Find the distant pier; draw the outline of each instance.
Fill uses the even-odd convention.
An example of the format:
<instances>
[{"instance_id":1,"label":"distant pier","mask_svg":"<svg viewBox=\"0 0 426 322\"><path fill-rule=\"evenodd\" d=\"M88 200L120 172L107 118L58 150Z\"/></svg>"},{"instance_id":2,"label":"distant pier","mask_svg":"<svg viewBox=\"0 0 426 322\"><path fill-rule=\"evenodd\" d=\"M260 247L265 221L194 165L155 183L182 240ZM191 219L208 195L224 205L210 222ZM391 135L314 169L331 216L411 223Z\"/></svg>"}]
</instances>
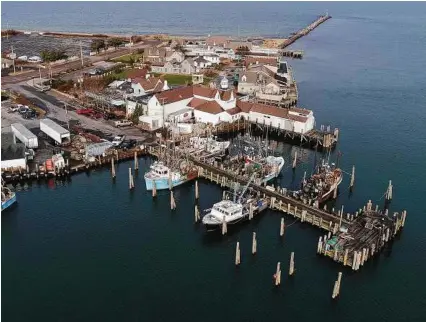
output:
<instances>
[{"instance_id":1,"label":"distant pier","mask_svg":"<svg viewBox=\"0 0 426 322\"><path fill-rule=\"evenodd\" d=\"M326 14L317 18L316 20L306 27L302 29L301 29L294 33L287 39L282 43L281 48L282 49L283 49L294 43L295 41L304 36L308 34L320 25L329 19L331 19L330 15Z\"/></svg>"}]
</instances>

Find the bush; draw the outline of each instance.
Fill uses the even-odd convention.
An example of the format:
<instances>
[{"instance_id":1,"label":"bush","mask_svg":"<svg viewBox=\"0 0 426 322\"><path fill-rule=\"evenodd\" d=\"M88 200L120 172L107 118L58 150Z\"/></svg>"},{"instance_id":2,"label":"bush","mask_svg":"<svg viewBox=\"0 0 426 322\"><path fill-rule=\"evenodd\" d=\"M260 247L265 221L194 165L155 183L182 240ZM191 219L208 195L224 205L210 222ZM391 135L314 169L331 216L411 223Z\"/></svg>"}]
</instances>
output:
<instances>
[{"instance_id":1,"label":"bush","mask_svg":"<svg viewBox=\"0 0 426 322\"><path fill-rule=\"evenodd\" d=\"M64 50L43 50L41 53L41 58L46 62L53 62L59 60L68 58L68 55L66 55Z\"/></svg>"}]
</instances>

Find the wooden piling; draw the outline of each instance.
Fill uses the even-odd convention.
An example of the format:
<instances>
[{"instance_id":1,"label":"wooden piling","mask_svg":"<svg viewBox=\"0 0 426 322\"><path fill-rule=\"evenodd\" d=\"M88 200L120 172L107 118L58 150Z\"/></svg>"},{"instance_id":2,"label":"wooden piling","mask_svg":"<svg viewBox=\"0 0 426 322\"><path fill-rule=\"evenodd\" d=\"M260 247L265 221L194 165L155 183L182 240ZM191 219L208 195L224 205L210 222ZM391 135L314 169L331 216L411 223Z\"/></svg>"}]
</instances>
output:
<instances>
[{"instance_id":1,"label":"wooden piling","mask_svg":"<svg viewBox=\"0 0 426 322\"><path fill-rule=\"evenodd\" d=\"M117 178L116 177L116 172L114 162L114 158L111 158L111 174L113 179Z\"/></svg>"},{"instance_id":2,"label":"wooden piling","mask_svg":"<svg viewBox=\"0 0 426 322\"><path fill-rule=\"evenodd\" d=\"M295 169L297 164L297 151L295 151L294 157L293 161L292 168Z\"/></svg>"},{"instance_id":3,"label":"wooden piling","mask_svg":"<svg viewBox=\"0 0 426 322\"><path fill-rule=\"evenodd\" d=\"M129 166L129 188L131 191L134 187L134 184L132 172L132 170Z\"/></svg>"},{"instance_id":4,"label":"wooden piling","mask_svg":"<svg viewBox=\"0 0 426 322\"><path fill-rule=\"evenodd\" d=\"M257 252L257 243L256 234L257 233L253 232L252 243L252 253L254 256Z\"/></svg>"},{"instance_id":5,"label":"wooden piling","mask_svg":"<svg viewBox=\"0 0 426 322\"><path fill-rule=\"evenodd\" d=\"M280 262L278 262L277 265L276 269L276 273L274 275L275 286L276 286L280 285L281 281L281 275Z\"/></svg>"},{"instance_id":6,"label":"wooden piling","mask_svg":"<svg viewBox=\"0 0 426 322\"><path fill-rule=\"evenodd\" d=\"M392 181L390 179L389 183L386 193L386 200L388 200L388 201L392 199L392 195L393 191Z\"/></svg>"},{"instance_id":7,"label":"wooden piling","mask_svg":"<svg viewBox=\"0 0 426 322\"><path fill-rule=\"evenodd\" d=\"M138 166L137 151L135 151L134 154L134 167L135 171L138 171L139 167Z\"/></svg>"},{"instance_id":8,"label":"wooden piling","mask_svg":"<svg viewBox=\"0 0 426 322\"><path fill-rule=\"evenodd\" d=\"M282 237L284 235L284 231L285 227L284 219L282 216L280 224L280 236Z\"/></svg>"},{"instance_id":9,"label":"wooden piling","mask_svg":"<svg viewBox=\"0 0 426 322\"><path fill-rule=\"evenodd\" d=\"M253 217L253 205L251 202L249 205L249 219L250 221Z\"/></svg>"},{"instance_id":10,"label":"wooden piling","mask_svg":"<svg viewBox=\"0 0 426 322\"><path fill-rule=\"evenodd\" d=\"M353 188L354 184L355 176L355 166L352 167L352 172L350 182L350 188Z\"/></svg>"},{"instance_id":11,"label":"wooden piling","mask_svg":"<svg viewBox=\"0 0 426 322\"><path fill-rule=\"evenodd\" d=\"M294 252L291 252L290 261L289 270L289 274L291 277L294 273Z\"/></svg>"},{"instance_id":12,"label":"wooden piling","mask_svg":"<svg viewBox=\"0 0 426 322\"><path fill-rule=\"evenodd\" d=\"M236 247L235 260L235 264L236 266L240 265L241 261L240 245L239 242L237 242Z\"/></svg>"},{"instance_id":13,"label":"wooden piling","mask_svg":"<svg viewBox=\"0 0 426 322\"><path fill-rule=\"evenodd\" d=\"M341 281L342 274L340 271L338 274L338 277L336 281L335 282L333 290L332 297L334 300L338 295L339 297Z\"/></svg>"},{"instance_id":14,"label":"wooden piling","mask_svg":"<svg viewBox=\"0 0 426 322\"><path fill-rule=\"evenodd\" d=\"M173 192L171 189L170 194L170 202L171 210L175 210L176 209L176 205Z\"/></svg>"},{"instance_id":15,"label":"wooden piling","mask_svg":"<svg viewBox=\"0 0 426 322\"><path fill-rule=\"evenodd\" d=\"M197 179L195 182L195 199L198 200L199 198L198 182L198 181Z\"/></svg>"},{"instance_id":16,"label":"wooden piling","mask_svg":"<svg viewBox=\"0 0 426 322\"><path fill-rule=\"evenodd\" d=\"M195 217L195 223L197 223L200 219L200 215L197 205L195 205L194 213Z\"/></svg>"},{"instance_id":17,"label":"wooden piling","mask_svg":"<svg viewBox=\"0 0 426 322\"><path fill-rule=\"evenodd\" d=\"M226 218L227 217L223 216L222 227L222 235L225 235L227 232L227 227Z\"/></svg>"},{"instance_id":18,"label":"wooden piling","mask_svg":"<svg viewBox=\"0 0 426 322\"><path fill-rule=\"evenodd\" d=\"M317 247L317 253L320 254L322 253L322 236L320 236L319 239Z\"/></svg>"},{"instance_id":19,"label":"wooden piling","mask_svg":"<svg viewBox=\"0 0 426 322\"><path fill-rule=\"evenodd\" d=\"M152 196L153 198L157 196L157 193L155 180L152 181L153 183Z\"/></svg>"}]
</instances>

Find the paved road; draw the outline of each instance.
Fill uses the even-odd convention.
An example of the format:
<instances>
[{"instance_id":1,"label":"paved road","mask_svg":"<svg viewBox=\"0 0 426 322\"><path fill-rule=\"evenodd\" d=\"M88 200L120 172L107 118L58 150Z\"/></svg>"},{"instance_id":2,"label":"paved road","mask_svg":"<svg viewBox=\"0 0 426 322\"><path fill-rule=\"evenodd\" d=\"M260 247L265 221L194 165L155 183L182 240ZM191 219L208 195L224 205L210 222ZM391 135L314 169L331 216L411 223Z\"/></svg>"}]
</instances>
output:
<instances>
[{"instance_id":1,"label":"paved road","mask_svg":"<svg viewBox=\"0 0 426 322\"><path fill-rule=\"evenodd\" d=\"M84 64L86 67L83 71L88 71L93 63L105 60L119 57L127 54L132 51L149 47L155 45L157 45L162 42L156 41L146 41L146 42L138 44L130 48L121 48L115 51L111 52L104 53L99 55L86 57L84 60ZM34 78L39 77L39 72L40 71L36 70L12 76L10 75L2 77L1 80L2 84L11 84L18 83L29 80ZM82 64L81 59L77 61L71 62L55 66L51 68L53 75L57 75L61 73L65 73L72 69L81 69L74 76L82 72L81 70ZM49 70L46 68L41 71L42 77L49 78L48 76ZM71 79L68 76L67 79Z\"/></svg>"}]
</instances>

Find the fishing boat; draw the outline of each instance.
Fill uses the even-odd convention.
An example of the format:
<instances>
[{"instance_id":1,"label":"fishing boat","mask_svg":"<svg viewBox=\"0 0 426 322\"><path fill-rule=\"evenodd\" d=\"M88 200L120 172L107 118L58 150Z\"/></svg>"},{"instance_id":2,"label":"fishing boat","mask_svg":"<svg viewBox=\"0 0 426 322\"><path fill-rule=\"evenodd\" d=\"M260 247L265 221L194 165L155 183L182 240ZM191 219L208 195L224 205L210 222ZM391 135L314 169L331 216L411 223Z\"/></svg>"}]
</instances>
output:
<instances>
[{"instance_id":1,"label":"fishing boat","mask_svg":"<svg viewBox=\"0 0 426 322\"><path fill-rule=\"evenodd\" d=\"M1 190L1 209L2 211L8 208L16 202L16 196L15 192L11 191L9 188L2 185Z\"/></svg>"},{"instance_id":2,"label":"fishing boat","mask_svg":"<svg viewBox=\"0 0 426 322\"><path fill-rule=\"evenodd\" d=\"M248 190L248 188L255 175L252 175L248 183L243 189L241 193L234 192L234 200L226 199L214 204L212 208L205 210L206 214L202 219L203 224L207 230L213 230L221 227L224 223L229 224L234 224L249 219L250 211L254 214L262 211L267 208L268 205L266 199L262 198L257 198L249 193L247 196L244 196Z\"/></svg>"},{"instance_id":3,"label":"fishing boat","mask_svg":"<svg viewBox=\"0 0 426 322\"><path fill-rule=\"evenodd\" d=\"M257 167L261 169L260 171L262 174L261 183L266 183L275 178L279 175L284 165L285 161L283 157L267 156L269 157L263 158L259 157L255 158L246 157L246 167L251 166Z\"/></svg>"},{"instance_id":4,"label":"fishing boat","mask_svg":"<svg viewBox=\"0 0 426 322\"><path fill-rule=\"evenodd\" d=\"M305 203L310 204L316 202L319 204L322 204L328 200L333 194L334 190L338 188L343 179L342 170L336 167L335 163L331 163L331 165L323 160L321 164L317 168L317 172L307 179L303 179L302 184L302 189L298 191L294 192L294 197L301 200Z\"/></svg>"},{"instance_id":5,"label":"fishing boat","mask_svg":"<svg viewBox=\"0 0 426 322\"><path fill-rule=\"evenodd\" d=\"M188 165L185 162L181 163L181 167L179 169L175 170L166 165L160 161L156 161L150 166L150 170L144 176L145 181L146 185L146 189L149 191L154 189L154 185L156 190L162 190L171 188L176 187L197 177L198 173L197 169Z\"/></svg>"},{"instance_id":6,"label":"fishing boat","mask_svg":"<svg viewBox=\"0 0 426 322\"><path fill-rule=\"evenodd\" d=\"M230 141L218 141L216 137L206 137L208 138L200 137L191 137L189 141L191 147L197 149L201 149L206 151L210 153L217 153L226 151L230 145Z\"/></svg>"}]
</instances>

